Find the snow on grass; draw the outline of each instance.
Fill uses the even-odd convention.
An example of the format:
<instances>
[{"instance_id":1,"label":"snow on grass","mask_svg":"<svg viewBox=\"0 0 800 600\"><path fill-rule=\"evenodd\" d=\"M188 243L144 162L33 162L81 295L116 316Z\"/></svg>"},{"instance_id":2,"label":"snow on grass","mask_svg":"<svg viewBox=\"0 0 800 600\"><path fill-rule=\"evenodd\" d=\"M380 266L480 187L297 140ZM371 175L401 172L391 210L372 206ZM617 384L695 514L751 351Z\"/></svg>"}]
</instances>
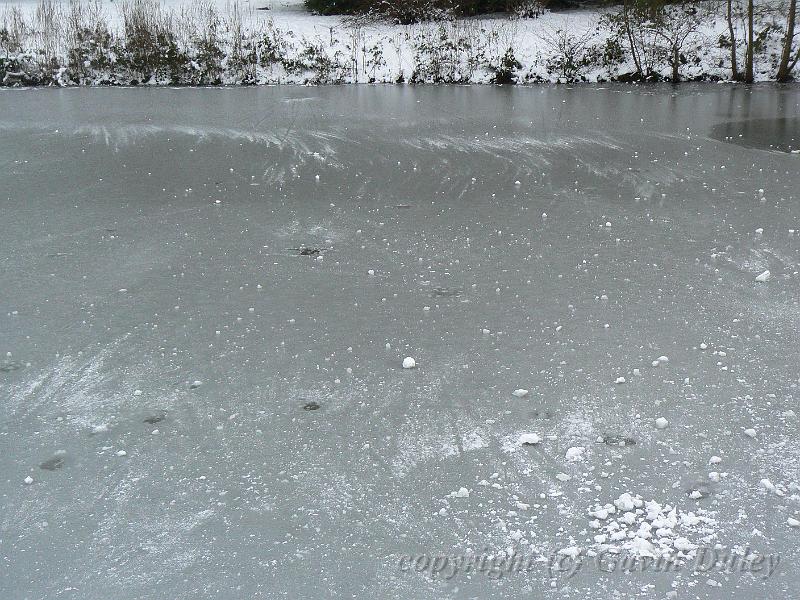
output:
<instances>
[{"instance_id":1,"label":"snow on grass","mask_svg":"<svg viewBox=\"0 0 800 600\"><path fill-rule=\"evenodd\" d=\"M606 81L636 70L630 58L618 64L598 64L610 34L600 21L609 8L546 13L534 19L512 19L505 15L487 15L483 17L407 25L312 14L305 10L301 0L282 0L237 3L221 0L192 5L182 0L162 0L154 4L175 31L179 47L187 56L168 68L136 73L123 63L116 47L109 48L98 63L99 54L89 51L85 66L63 64L55 73L44 68L34 76L26 72L42 62L35 55L45 44L48 51L66 57L69 34L64 16L57 22L52 40L36 33L23 41L23 51L3 68L7 85L30 81L39 84L111 83L126 84L134 81L156 84L183 83L195 84L224 83L370 83L420 82L489 83L502 80L501 73L510 68L517 83L572 81ZM719 37L727 33L727 24L721 15L708 20L683 50L689 59L681 68L681 78L729 78L727 50L719 46ZM764 51L757 56L756 80L772 79L780 42L779 35L767 36ZM567 76L561 66L565 59L557 41L564 36L590 39L585 52L573 59L579 65ZM219 60L210 58L195 46L208 27L209 9L215 12L219 23L212 37L224 56ZM105 0L101 14L112 34L123 34L122 4ZM35 1L3 2L0 6L17 6L35 24ZM662 77L670 76L670 66L664 61L654 69ZM61 5L65 15L68 4Z\"/></svg>"}]
</instances>

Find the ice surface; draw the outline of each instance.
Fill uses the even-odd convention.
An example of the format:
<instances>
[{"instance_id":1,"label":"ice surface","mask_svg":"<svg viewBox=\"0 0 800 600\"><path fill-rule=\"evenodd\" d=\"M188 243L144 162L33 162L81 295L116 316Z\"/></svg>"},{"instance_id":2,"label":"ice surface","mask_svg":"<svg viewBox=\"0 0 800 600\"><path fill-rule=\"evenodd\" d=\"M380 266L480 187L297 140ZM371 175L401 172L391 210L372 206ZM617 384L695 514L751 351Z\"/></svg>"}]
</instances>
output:
<instances>
[{"instance_id":1,"label":"ice surface","mask_svg":"<svg viewBox=\"0 0 800 600\"><path fill-rule=\"evenodd\" d=\"M797 598L800 447L797 443L798 277L799 156L715 139L715 124L795 115L800 97L798 87L681 86L508 89L379 87L170 90L7 90L0 93L0 257L0 435L2 598L160 599L239 598L663 598ZM663 551L682 558L715 545L782 556L774 575L602 572L588 565L570 579L542 565L498 579L480 573L446 579L398 569L401 556L518 551L526 555L574 557L612 547L643 556ZM410 355L421 368L401 369Z\"/></svg>"}]
</instances>

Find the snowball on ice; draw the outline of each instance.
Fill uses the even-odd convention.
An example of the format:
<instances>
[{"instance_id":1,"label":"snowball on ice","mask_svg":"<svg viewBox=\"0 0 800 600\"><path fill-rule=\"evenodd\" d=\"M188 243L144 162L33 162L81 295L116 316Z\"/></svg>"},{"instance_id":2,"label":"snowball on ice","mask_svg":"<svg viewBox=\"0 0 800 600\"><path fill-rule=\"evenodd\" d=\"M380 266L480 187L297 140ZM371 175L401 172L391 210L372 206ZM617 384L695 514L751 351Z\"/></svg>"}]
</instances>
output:
<instances>
[{"instance_id":1,"label":"snowball on ice","mask_svg":"<svg viewBox=\"0 0 800 600\"><path fill-rule=\"evenodd\" d=\"M625 512L634 510L634 508L639 508L644 504L640 497L634 497L628 493L623 493L614 501L614 505L620 510Z\"/></svg>"},{"instance_id":2,"label":"snowball on ice","mask_svg":"<svg viewBox=\"0 0 800 600\"><path fill-rule=\"evenodd\" d=\"M526 397L529 393L529 391L525 389L516 389L511 393L515 396L519 398Z\"/></svg>"},{"instance_id":3,"label":"snowball on ice","mask_svg":"<svg viewBox=\"0 0 800 600\"><path fill-rule=\"evenodd\" d=\"M466 498L470 496L470 493L468 489L464 487L461 487L458 491L454 492L451 493L450 496L456 498Z\"/></svg>"},{"instance_id":4,"label":"snowball on ice","mask_svg":"<svg viewBox=\"0 0 800 600\"><path fill-rule=\"evenodd\" d=\"M765 282L769 280L771 276L770 270L766 270L756 277L756 282Z\"/></svg>"},{"instance_id":5,"label":"snowball on ice","mask_svg":"<svg viewBox=\"0 0 800 600\"><path fill-rule=\"evenodd\" d=\"M585 451L585 447L570 447L566 452L565 457L567 461L572 462L577 462L583 459L583 455Z\"/></svg>"},{"instance_id":6,"label":"snowball on ice","mask_svg":"<svg viewBox=\"0 0 800 600\"><path fill-rule=\"evenodd\" d=\"M410 357L405 357L402 363L402 367L405 369L412 369L416 367L416 362L414 358Z\"/></svg>"},{"instance_id":7,"label":"snowball on ice","mask_svg":"<svg viewBox=\"0 0 800 600\"><path fill-rule=\"evenodd\" d=\"M32 477L30 476L28 476L24 479L24 483L27 485L31 485L34 481Z\"/></svg>"},{"instance_id":8,"label":"snowball on ice","mask_svg":"<svg viewBox=\"0 0 800 600\"><path fill-rule=\"evenodd\" d=\"M655 425L657 429L664 429L668 427L669 423L667 419L663 417L660 417L655 420Z\"/></svg>"}]
</instances>

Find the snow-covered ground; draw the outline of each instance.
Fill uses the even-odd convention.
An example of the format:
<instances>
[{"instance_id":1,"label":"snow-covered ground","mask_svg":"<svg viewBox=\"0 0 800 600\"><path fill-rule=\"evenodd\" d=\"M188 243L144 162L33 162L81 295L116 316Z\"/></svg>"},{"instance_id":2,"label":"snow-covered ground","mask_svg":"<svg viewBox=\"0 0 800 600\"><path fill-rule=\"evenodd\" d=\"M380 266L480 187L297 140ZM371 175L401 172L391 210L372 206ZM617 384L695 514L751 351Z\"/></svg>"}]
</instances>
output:
<instances>
[{"instance_id":1,"label":"snow-covered ground","mask_svg":"<svg viewBox=\"0 0 800 600\"><path fill-rule=\"evenodd\" d=\"M119 600L390 598L441 600L472 598L769 600L800 597L800 447L797 443L800 308L799 88L790 86L356 86L183 89L0 90L0 398L0 598ZM515 551L527 561L524 572L497 572Z\"/></svg>"},{"instance_id":2,"label":"snow-covered ground","mask_svg":"<svg viewBox=\"0 0 800 600\"><path fill-rule=\"evenodd\" d=\"M432 82L485 83L495 81L506 57L518 62L511 67L517 83L570 81L608 81L635 71L631 57L616 64L602 64L603 45L610 33L599 25L604 11L596 9L546 13L536 19L510 19L505 14L440 23L424 23L406 26L377 22L356 22L336 16L313 15L304 9L301 0L269 0L237 4L243 19L246 38L254 42L267 38L280 57L245 71L233 57L231 35L224 35L223 51L226 55L212 76L188 75L176 80L164 76L149 78L150 83L261 83ZM729 79L729 52L719 44L720 35L727 36L727 23L718 15L691 36L683 51L686 61L679 72L682 79ZM90 68L88 73L76 75L65 69L44 78L61 84L109 82L123 84L142 79L141 74L132 74L113 67ZM763 51L756 56L756 80L764 81L774 78L781 39L777 29L768 29ZM566 32L575 40L591 33L591 37L578 58L586 63L567 74L560 69L559 32ZM104 14L112 29L120 30L120 2L103 1ZM208 4L215 7L226 23L234 5L227 0L213 0ZM178 15L191 5L179 0L164 0L162 6ZM204 70L190 41L185 48L196 71ZM36 63L37 39L31 38L27 63ZM32 15L35 1L2 3L22 6L26 14ZM669 77L672 69L665 60L655 68L662 77ZM119 58L108 52L112 64ZM13 66L22 73L27 67ZM780 26L781 18L771 17ZM178 30L191 28L181 25Z\"/></svg>"}]
</instances>

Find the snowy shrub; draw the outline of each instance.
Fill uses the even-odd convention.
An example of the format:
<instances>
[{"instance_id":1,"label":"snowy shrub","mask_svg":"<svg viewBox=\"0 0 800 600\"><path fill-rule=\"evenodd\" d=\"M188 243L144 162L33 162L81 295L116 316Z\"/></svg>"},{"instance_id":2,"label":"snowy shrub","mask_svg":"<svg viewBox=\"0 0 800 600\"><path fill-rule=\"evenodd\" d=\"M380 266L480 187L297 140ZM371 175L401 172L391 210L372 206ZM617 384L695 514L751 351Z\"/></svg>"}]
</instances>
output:
<instances>
[{"instance_id":1,"label":"snowy shrub","mask_svg":"<svg viewBox=\"0 0 800 600\"><path fill-rule=\"evenodd\" d=\"M517 60L512 47L509 47L503 56L500 60L498 65L489 64L489 68L494 74L493 83L502 85L515 84L517 79L516 72L523 67L521 63Z\"/></svg>"},{"instance_id":2,"label":"snowy shrub","mask_svg":"<svg viewBox=\"0 0 800 600\"><path fill-rule=\"evenodd\" d=\"M97 72L109 73L113 67L116 58L113 52L113 39L99 0L89 2L72 2L68 11L65 16L66 60L67 74L70 80L80 83L92 79Z\"/></svg>"},{"instance_id":3,"label":"snowy shrub","mask_svg":"<svg viewBox=\"0 0 800 600\"><path fill-rule=\"evenodd\" d=\"M70 79L81 82L91 79L96 72L108 72L112 69L115 57L112 48L112 38L107 29L98 27L93 30L86 28L74 32L74 37L67 54L67 68Z\"/></svg>"},{"instance_id":4,"label":"snowy shrub","mask_svg":"<svg viewBox=\"0 0 800 600\"><path fill-rule=\"evenodd\" d=\"M609 77L615 73L618 67L624 63L626 59L625 49L616 37L611 37L599 43L592 45L587 51L586 61L589 65L602 67Z\"/></svg>"},{"instance_id":5,"label":"snowy shrub","mask_svg":"<svg viewBox=\"0 0 800 600\"><path fill-rule=\"evenodd\" d=\"M274 65L285 61L293 47L291 40L293 36L292 32L282 30L274 26L273 22L269 21L264 32L256 41L253 46L253 50L258 65L266 67Z\"/></svg>"},{"instance_id":6,"label":"snowy shrub","mask_svg":"<svg viewBox=\"0 0 800 600\"><path fill-rule=\"evenodd\" d=\"M311 10L320 14L372 14L387 18L398 23L408 24L431 20L449 19L455 16L472 16L496 12L508 12L523 17L535 17L542 13L541 4L538 0L305 0L306 7Z\"/></svg>"},{"instance_id":7,"label":"snowy shrub","mask_svg":"<svg viewBox=\"0 0 800 600\"><path fill-rule=\"evenodd\" d=\"M410 24L424 21L437 20L452 18L459 10L460 4L455 0L306 0L306 6L311 10L320 14L356 14L369 15L387 19L400 24Z\"/></svg>"},{"instance_id":8,"label":"snowy shrub","mask_svg":"<svg viewBox=\"0 0 800 600\"><path fill-rule=\"evenodd\" d=\"M146 82L152 79L159 81L179 82L188 62L188 57L179 49L172 20L172 14L164 10L158 0L128 0L122 3L123 32L122 39L118 40L115 49L120 66L139 76L139 81Z\"/></svg>"},{"instance_id":9,"label":"snowy shrub","mask_svg":"<svg viewBox=\"0 0 800 600\"><path fill-rule=\"evenodd\" d=\"M545 8L543 2L540 0L519 0L511 6L511 13L513 17L520 19L537 18L545 12Z\"/></svg>"},{"instance_id":10,"label":"snowy shrub","mask_svg":"<svg viewBox=\"0 0 800 600\"><path fill-rule=\"evenodd\" d=\"M470 81L476 70L485 63L484 45L480 35L486 33L469 21L443 22L433 26L420 26L412 42L414 53L414 65L411 79L411 83L462 83Z\"/></svg>"},{"instance_id":11,"label":"snowy shrub","mask_svg":"<svg viewBox=\"0 0 800 600\"><path fill-rule=\"evenodd\" d=\"M222 61L225 56L221 34L222 23L218 13L213 5L205 3L200 3L193 6L191 12L183 14L183 23L177 30L189 32L188 40L182 45L190 62L189 83L202 84L217 84L221 82L222 68Z\"/></svg>"},{"instance_id":12,"label":"snowy shrub","mask_svg":"<svg viewBox=\"0 0 800 600\"><path fill-rule=\"evenodd\" d=\"M557 74L560 80L567 81L575 81L591 63L591 43L595 36L593 30L577 34L570 32L568 26L556 29L545 29L541 36L543 43L550 50L546 61L546 65L549 72Z\"/></svg>"},{"instance_id":13,"label":"snowy shrub","mask_svg":"<svg viewBox=\"0 0 800 600\"><path fill-rule=\"evenodd\" d=\"M384 57L381 44L376 42L369 46L366 45L362 46L362 70L368 77L370 83L375 83L378 73L387 63Z\"/></svg>"},{"instance_id":14,"label":"snowy shrub","mask_svg":"<svg viewBox=\"0 0 800 600\"><path fill-rule=\"evenodd\" d=\"M300 75L306 75L306 81L313 84L334 83L340 83L344 80L347 69L340 51L334 52L332 56L328 54L324 45L317 41L312 41L302 38L300 52L294 58L284 59L283 64L287 72Z\"/></svg>"}]
</instances>

